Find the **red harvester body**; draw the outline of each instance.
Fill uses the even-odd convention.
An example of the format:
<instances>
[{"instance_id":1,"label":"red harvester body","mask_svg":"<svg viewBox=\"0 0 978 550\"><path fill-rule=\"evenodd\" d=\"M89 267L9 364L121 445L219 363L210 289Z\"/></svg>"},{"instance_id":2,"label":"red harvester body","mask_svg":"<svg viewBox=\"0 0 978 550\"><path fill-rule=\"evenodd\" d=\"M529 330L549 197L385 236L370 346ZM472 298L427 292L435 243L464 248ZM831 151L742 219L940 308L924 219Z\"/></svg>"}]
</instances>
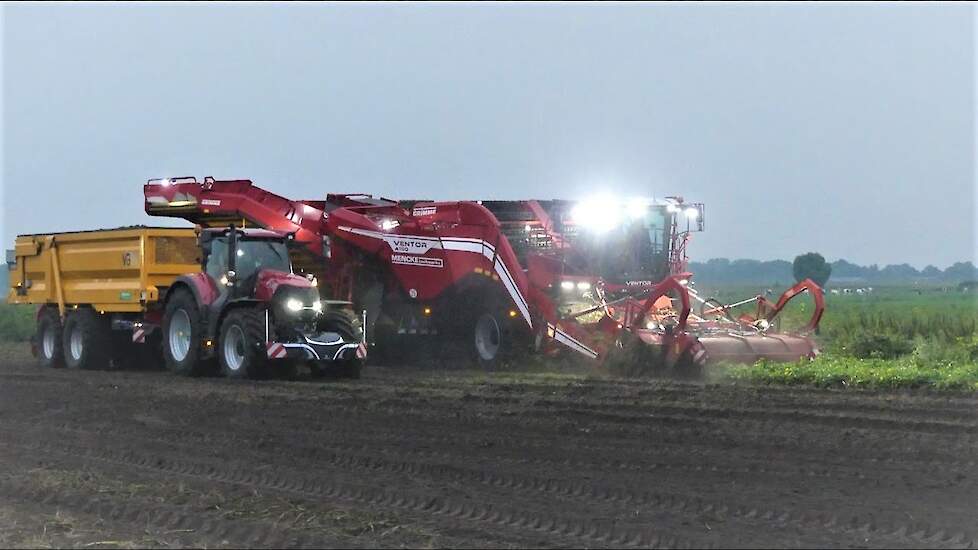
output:
<instances>
[{"instance_id":1,"label":"red harvester body","mask_svg":"<svg viewBox=\"0 0 978 550\"><path fill-rule=\"evenodd\" d=\"M347 299L368 312L368 337L390 355L400 354L411 338L424 337L442 343L461 341L479 361L494 362L525 346L550 354L565 348L594 359L610 353L626 331L659 351L660 360L668 366L712 360L752 361L761 357L787 361L816 354L814 343L803 334L774 334L768 327L788 299L807 290L815 296L817 314L808 328L814 329L822 312L821 292L813 283L798 286L773 305L758 297L758 317L730 319L724 305L716 303L700 315L692 314L692 301L708 303L689 290L685 247L691 231L702 229L703 204L686 204L675 198L662 203L645 202L639 207L603 204L584 208L574 201L396 201L364 195L329 194L324 201L294 201L266 191L245 180L178 178L148 181L144 189L147 214L184 218L204 226L222 226L232 222L293 233L301 247L292 260L296 267L317 276L326 295ZM625 224L606 223L627 209L629 214Z\"/></svg>"}]
</instances>

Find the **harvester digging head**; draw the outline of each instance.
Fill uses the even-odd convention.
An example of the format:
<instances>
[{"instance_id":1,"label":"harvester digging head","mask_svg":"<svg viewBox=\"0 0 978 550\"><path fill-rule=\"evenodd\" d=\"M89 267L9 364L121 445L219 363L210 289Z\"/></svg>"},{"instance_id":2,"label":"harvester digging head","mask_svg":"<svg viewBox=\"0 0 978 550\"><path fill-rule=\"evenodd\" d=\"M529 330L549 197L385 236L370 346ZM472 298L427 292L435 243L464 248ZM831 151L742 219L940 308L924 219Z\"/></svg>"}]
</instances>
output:
<instances>
[{"instance_id":1,"label":"harvester digging head","mask_svg":"<svg viewBox=\"0 0 978 550\"><path fill-rule=\"evenodd\" d=\"M487 201L483 203L496 214L503 229L528 267L529 278L541 289L556 289L547 295L553 302L552 338L564 347L551 347L551 351L571 349L606 360L607 366L630 373L698 373L706 363L723 362L751 363L759 359L793 361L818 354L809 334L816 329L825 305L820 287L808 280L799 283L773 304L760 295L731 305L701 298L691 286L693 274L687 271L687 245L693 233L703 231L705 208L702 203L689 203L679 196L656 200L636 199L617 201L607 198L578 201ZM807 291L816 304L811 320L797 332L778 332L776 320L791 299ZM732 309L755 301L757 314L732 317ZM693 313L693 305L699 305L699 314Z\"/></svg>"}]
</instances>

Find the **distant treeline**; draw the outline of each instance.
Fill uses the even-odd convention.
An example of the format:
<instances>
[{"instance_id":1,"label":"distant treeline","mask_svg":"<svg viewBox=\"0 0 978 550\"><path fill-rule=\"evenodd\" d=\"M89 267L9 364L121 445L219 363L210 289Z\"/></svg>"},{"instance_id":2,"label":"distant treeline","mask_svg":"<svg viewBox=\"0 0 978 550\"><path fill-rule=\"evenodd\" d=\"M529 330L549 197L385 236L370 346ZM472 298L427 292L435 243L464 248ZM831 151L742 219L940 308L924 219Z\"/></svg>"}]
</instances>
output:
<instances>
[{"instance_id":1,"label":"distant treeline","mask_svg":"<svg viewBox=\"0 0 978 550\"><path fill-rule=\"evenodd\" d=\"M972 262L958 262L943 270L931 265L919 270L908 264L888 265L882 268L877 265L860 266L841 259L831 263L832 271L827 286L847 286L899 284L938 285L958 285L964 282L978 280L978 270ZM792 262L784 260L763 261L746 259L734 260L718 258L702 262L690 262L689 266L697 281L703 284L788 284L793 282Z\"/></svg>"}]
</instances>

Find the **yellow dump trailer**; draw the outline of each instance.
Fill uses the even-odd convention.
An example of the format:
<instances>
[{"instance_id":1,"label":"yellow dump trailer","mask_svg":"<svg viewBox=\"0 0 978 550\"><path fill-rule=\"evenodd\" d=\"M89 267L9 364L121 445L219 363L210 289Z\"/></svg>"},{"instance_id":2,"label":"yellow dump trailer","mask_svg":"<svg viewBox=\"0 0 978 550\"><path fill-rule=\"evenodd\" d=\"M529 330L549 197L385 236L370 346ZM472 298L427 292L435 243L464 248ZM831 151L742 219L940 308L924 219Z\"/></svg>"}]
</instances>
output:
<instances>
[{"instance_id":1,"label":"yellow dump trailer","mask_svg":"<svg viewBox=\"0 0 978 550\"><path fill-rule=\"evenodd\" d=\"M62 318L67 308L85 305L100 312L144 312L161 298L161 290L169 286L178 276L201 270L195 229L141 227L18 236L15 243L16 262L9 274L10 287L8 295L8 303L56 305Z\"/></svg>"},{"instance_id":2,"label":"yellow dump trailer","mask_svg":"<svg viewBox=\"0 0 978 550\"><path fill-rule=\"evenodd\" d=\"M38 305L33 351L43 366L94 369L128 366L166 365L173 373L192 375L215 371L216 365L228 377L264 377L277 367L286 373L302 362L318 369L333 368L348 376L357 376L366 348L359 322L348 302L323 303L315 278L294 274L288 255L295 236L262 229L227 228L185 229L140 227L17 236L9 272L9 303Z\"/></svg>"}]
</instances>

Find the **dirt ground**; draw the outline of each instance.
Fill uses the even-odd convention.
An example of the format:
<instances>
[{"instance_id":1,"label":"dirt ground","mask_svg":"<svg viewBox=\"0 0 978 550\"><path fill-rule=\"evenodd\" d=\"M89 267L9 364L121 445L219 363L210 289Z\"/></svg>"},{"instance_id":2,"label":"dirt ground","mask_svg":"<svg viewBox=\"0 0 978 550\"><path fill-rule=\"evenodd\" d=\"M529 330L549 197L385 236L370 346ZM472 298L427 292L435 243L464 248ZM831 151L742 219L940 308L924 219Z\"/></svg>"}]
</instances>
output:
<instances>
[{"instance_id":1,"label":"dirt ground","mask_svg":"<svg viewBox=\"0 0 978 550\"><path fill-rule=\"evenodd\" d=\"M491 374L469 371L369 368L361 381L233 382L221 379L183 379L161 372L87 372L40 369L21 348L4 348L0 366L0 547L230 547L331 546L354 547L974 547L978 538L978 397L915 392L868 392L749 387L549 374Z\"/></svg>"}]
</instances>

